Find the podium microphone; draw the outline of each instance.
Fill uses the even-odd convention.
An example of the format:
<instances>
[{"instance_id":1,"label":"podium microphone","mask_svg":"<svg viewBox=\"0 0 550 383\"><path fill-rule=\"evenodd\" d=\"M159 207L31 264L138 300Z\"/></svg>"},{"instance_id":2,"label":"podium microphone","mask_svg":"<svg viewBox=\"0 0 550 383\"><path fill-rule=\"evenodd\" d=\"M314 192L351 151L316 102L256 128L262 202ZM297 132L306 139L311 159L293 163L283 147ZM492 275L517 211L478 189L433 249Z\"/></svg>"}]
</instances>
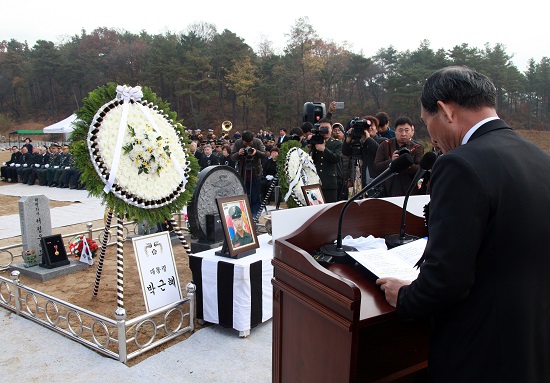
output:
<instances>
[{"instance_id":1,"label":"podium microphone","mask_svg":"<svg viewBox=\"0 0 550 383\"><path fill-rule=\"evenodd\" d=\"M400 232L399 234L392 234L385 237L386 244L388 248L393 248L418 239L418 237L412 235L408 235L405 233L406 221L406 216L408 200L414 188L427 171L431 170L437 158L437 154L433 152L427 152L422 158L419 164L419 168L414 177L406 193L402 210L402 216Z\"/></svg>"},{"instance_id":2,"label":"podium microphone","mask_svg":"<svg viewBox=\"0 0 550 383\"><path fill-rule=\"evenodd\" d=\"M396 159L392 161L387 169L367 185L360 191L348 200L344 205L340 214L338 225L338 232L336 244L324 244L319 251L328 257L332 257L332 261L339 263L345 263L351 261L350 257L344 252L349 251L356 251L356 249L352 247L342 245L342 225L344 213L350 204L362 195L372 189L378 186L390 178L396 175L410 166L415 162L409 153L404 153Z\"/></svg>"}]
</instances>

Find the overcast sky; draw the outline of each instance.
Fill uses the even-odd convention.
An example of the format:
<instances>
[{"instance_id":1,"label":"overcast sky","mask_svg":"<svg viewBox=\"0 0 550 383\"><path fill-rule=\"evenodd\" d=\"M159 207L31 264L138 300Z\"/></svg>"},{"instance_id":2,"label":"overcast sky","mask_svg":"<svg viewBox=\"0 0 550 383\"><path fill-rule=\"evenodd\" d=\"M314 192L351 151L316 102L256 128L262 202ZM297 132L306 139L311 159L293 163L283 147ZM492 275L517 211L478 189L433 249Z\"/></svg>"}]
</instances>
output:
<instances>
[{"instance_id":1,"label":"overcast sky","mask_svg":"<svg viewBox=\"0 0 550 383\"><path fill-rule=\"evenodd\" d=\"M2 19L0 23L0 40L16 39L22 42L26 40L32 46L38 38L58 43L71 36L80 34L83 28L89 33L97 27L119 28L134 33L144 30L151 34L162 34L168 31L175 33L183 32L189 24L203 21L214 24L220 34L226 28L243 39L255 50L263 37L272 42L278 54L287 43L289 32L299 18L306 16L320 38L342 44L346 41L357 54L361 52L368 57L374 55L378 49L392 45L397 51L416 50L424 39L429 40L432 49L449 49L463 43L482 49L487 42L491 47L498 43L505 44L507 53L514 56L513 61L520 71L525 71L529 57L538 62L545 56L550 57L546 14L534 0L526 0L510 5L504 2L472 0L458 2L399 0L384 2L331 1L321 0L314 1L284 0L264 2L260 1L183 0L177 1L153 1L144 6L142 1L78 2L71 0L27 0L21 1L5 0L2 5Z\"/></svg>"}]
</instances>

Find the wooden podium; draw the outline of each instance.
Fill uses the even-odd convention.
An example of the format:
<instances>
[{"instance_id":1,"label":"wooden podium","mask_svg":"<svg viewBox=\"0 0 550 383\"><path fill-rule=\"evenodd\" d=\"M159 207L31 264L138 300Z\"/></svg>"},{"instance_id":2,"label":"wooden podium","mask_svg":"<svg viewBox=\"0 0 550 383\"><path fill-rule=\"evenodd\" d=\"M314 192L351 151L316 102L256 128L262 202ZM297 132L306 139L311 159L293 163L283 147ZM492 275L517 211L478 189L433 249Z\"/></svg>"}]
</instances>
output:
<instances>
[{"instance_id":1,"label":"wooden podium","mask_svg":"<svg viewBox=\"0 0 550 383\"><path fill-rule=\"evenodd\" d=\"M274 253L273 330L273 382L289 383L294 382L427 382L428 322L402 323L395 318L395 309L386 302L383 293L375 284L375 277L360 265L335 264L326 269L310 256L324 244L336 238L339 215L345 201L330 206L314 215L300 229L275 241ZM377 199L366 199L350 205L344 216L342 234L355 237L371 235L378 237L399 233L402 211L400 207L389 202ZM407 213L406 222L406 233L418 236L427 236L423 218Z\"/></svg>"}]
</instances>

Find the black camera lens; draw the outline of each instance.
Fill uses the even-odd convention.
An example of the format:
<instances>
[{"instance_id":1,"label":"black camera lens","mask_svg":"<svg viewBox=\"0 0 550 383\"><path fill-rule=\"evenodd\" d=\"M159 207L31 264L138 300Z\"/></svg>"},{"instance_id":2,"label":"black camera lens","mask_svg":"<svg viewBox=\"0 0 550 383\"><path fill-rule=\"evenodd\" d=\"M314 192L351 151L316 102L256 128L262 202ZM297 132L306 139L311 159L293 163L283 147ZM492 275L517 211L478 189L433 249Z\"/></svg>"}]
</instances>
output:
<instances>
[{"instance_id":1,"label":"black camera lens","mask_svg":"<svg viewBox=\"0 0 550 383\"><path fill-rule=\"evenodd\" d=\"M400 149L399 150L398 152L399 156L400 156L406 153L409 153L410 155L410 150L408 148L404 147Z\"/></svg>"},{"instance_id":2,"label":"black camera lens","mask_svg":"<svg viewBox=\"0 0 550 383\"><path fill-rule=\"evenodd\" d=\"M252 155L253 151L254 153L254 148L250 147L245 147L244 149L246 154L248 155Z\"/></svg>"}]
</instances>

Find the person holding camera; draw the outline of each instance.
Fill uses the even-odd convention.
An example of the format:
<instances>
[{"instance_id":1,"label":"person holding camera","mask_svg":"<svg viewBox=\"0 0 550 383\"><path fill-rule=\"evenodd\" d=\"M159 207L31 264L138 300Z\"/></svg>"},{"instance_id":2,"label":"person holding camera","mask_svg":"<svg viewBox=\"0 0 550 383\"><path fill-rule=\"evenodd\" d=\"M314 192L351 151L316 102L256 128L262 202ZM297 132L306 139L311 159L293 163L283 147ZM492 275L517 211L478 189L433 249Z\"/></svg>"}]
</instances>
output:
<instances>
[{"instance_id":1,"label":"person holding camera","mask_svg":"<svg viewBox=\"0 0 550 383\"><path fill-rule=\"evenodd\" d=\"M395 137L387 140L379 145L374 162L375 172L379 174L386 170L391 162L404 153L410 153L414 160L414 164L406 170L391 178L384 183L384 196L390 197L397 196L404 196L412 181L419 167L418 165L424 153L423 147L411 140L413 133L413 124L410 118L403 116L395 120ZM412 194L422 194L424 189L414 188Z\"/></svg>"},{"instance_id":2,"label":"person holding camera","mask_svg":"<svg viewBox=\"0 0 550 383\"><path fill-rule=\"evenodd\" d=\"M360 160L361 188L365 187L370 180L373 179L376 173L374 163L379 144L372 136L372 131L376 137L377 132L376 128L378 124L376 117L372 116L366 116L361 119L355 119L350 122L350 127L346 133L346 137L343 143L342 151L343 155L351 157L351 166L356 166L357 161Z\"/></svg>"},{"instance_id":3,"label":"person holding camera","mask_svg":"<svg viewBox=\"0 0 550 383\"><path fill-rule=\"evenodd\" d=\"M326 203L335 202L338 200L338 187L337 180L338 168L342 154L342 141L332 138L332 125L330 120L323 118L316 124L312 130L312 135L309 141L311 151L311 155L321 182L321 187Z\"/></svg>"},{"instance_id":4,"label":"person holding camera","mask_svg":"<svg viewBox=\"0 0 550 383\"><path fill-rule=\"evenodd\" d=\"M266 157L266 153L264 145L260 139L254 137L252 131L245 131L240 138L235 141L232 150L231 159L236 162L236 169L243 181L249 200L253 216L255 216L261 207L260 192L260 182L262 175L262 159Z\"/></svg>"}]
</instances>

